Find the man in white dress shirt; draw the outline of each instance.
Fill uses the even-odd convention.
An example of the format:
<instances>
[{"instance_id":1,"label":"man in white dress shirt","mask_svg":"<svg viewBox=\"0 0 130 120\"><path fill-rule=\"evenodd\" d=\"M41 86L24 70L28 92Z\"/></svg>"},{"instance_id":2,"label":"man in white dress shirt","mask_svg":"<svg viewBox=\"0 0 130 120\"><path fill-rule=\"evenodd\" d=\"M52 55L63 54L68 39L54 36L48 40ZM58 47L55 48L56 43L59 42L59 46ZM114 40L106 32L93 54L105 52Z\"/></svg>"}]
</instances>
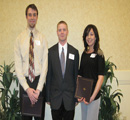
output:
<instances>
[{"instance_id":1,"label":"man in white dress shirt","mask_svg":"<svg viewBox=\"0 0 130 120\"><path fill-rule=\"evenodd\" d=\"M15 58L15 68L16 74L19 80L20 86L20 92L21 108L22 106L22 98L23 94L27 94L32 104L35 104L38 100L39 96L43 96L43 107L42 114L41 118L35 117L34 116L35 120L42 120L44 119L45 103L45 90L44 85L46 77L46 75L48 67L48 51L47 42L44 38L42 34L36 29L36 25L38 17L38 11L37 7L33 4L30 4L26 9L26 13L25 11L27 22L27 28L17 37L15 46L14 50ZM22 118L22 120L32 120L32 116L27 116L23 115Z\"/></svg>"}]
</instances>

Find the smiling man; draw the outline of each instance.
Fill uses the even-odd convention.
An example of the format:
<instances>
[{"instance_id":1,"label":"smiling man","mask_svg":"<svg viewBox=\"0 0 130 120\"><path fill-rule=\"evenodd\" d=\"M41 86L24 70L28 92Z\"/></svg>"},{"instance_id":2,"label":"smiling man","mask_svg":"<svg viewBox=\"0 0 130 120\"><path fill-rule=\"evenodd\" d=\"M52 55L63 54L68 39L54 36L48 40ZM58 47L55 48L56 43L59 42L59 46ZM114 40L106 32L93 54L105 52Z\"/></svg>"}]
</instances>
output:
<instances>
[{"instance_id":1,"label":"smiling man","mask_svg":"<svg viewBox=\"0 0 130 120\"><path fill-rule=\"evenodd\" d=\"M50 104L51 108L52 118L54 120L73 120L74 118L75 108L76 100L74 97L76 85L76 82L78 71L79 57L78 50L74 48L74 47L67 43L68 29L67 23L64 21L60 21L57 25L57 37L58 35L59 42L49 49L48 60L48 69L46 85L47 91L47 103Z\"/></svg>"},{"instance_id":2,"label":"smiling man","mask_svg":"<svg viewBox=\"0 0 130 120\"><path fill-rule=\"evenodd\" d=\"M16 74L18 78L20 85L20 94L21 108L22 106L23 94L29 95L28 96L32 105L36 103L38 100L39 96L42 96L44 100L43 101L42 113L41 117L35 117L35 120L44 120L45 102L45 93L44 82L45 82L48 65L48 52L47 43L42 34L36 29L36 25L38 17L38 11L37 7L33 4L31 4L26 8L25 15L26 13L27 26L26 30L25 30L17 37L15 46L14 50L15 58L15 68ZM32 120L32 116L27 116L23 115L22 118L22 120Z\"/></svg>"}]
</instances>

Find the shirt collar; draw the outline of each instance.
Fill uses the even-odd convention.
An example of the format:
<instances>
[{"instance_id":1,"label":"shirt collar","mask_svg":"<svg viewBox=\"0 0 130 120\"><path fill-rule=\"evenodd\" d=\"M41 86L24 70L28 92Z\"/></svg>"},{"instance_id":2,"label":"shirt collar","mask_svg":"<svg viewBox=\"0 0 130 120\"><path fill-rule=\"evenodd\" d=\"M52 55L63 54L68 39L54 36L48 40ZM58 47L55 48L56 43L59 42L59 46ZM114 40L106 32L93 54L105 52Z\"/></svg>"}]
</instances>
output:
<instances>
[{"instance_id":1,"label":"shirt collar","mask_svg":"<svg viewBox=\"0 0 130 120\"><path fill-rule=\"evenodd\" d=\"M36 34L36 28L34 27L31 31L28 26L26 29L30 37L31 34L30 34L32 31L34 37Z\"/></svg>"},{"instance_id":2,"label":"shirt collar","mask_svg":"<svg viewBox=\"0 0 130 120\"><path fill-rule=\"evenodd\" d=\"M63 47L60 43L58 43L59 49L62 49L62 47L67 50L67 41L64 45Z\"/></svg>"}]
</instances>

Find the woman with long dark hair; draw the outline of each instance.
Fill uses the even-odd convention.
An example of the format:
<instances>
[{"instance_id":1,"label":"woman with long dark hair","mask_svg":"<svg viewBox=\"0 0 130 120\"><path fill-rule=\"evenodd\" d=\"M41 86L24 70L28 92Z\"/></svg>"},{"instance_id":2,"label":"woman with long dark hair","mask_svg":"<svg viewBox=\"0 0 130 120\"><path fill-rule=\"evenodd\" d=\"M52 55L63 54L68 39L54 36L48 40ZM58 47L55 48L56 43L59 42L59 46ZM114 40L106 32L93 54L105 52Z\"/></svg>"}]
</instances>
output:
<instances>
[{"instance_id":1,"label":"woman with long dark hair","mask_svg":"<svg viewBox=\"0 0 130 120\"><path fill-rule=\"evenodd\" d=\"M93 79L93 81L94 81L91 95L90 100L88 103L85 99L85 98L78 99L79 102L81 102L81 108L82 120L98 120L98 116L100 104L100 90L104 79L104 75L105 63L104 56L102 50L100 49L99 42L99 36L98 31L95 25L89 24L85 29L83 35L83 40L85 49L82 54L80 66L79 72L79 76L81 76L85 78Z\"/></svg>"}]
</instances>

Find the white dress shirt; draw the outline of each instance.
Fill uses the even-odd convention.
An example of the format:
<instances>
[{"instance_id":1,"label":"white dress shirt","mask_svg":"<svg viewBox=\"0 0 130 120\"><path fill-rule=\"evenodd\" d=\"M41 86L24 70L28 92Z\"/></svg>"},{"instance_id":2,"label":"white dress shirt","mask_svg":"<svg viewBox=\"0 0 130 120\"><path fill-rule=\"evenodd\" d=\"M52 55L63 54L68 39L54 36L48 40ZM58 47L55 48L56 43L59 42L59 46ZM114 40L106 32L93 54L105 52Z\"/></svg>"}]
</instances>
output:
<instances>
[{"instance_id":1,"label":"white dress shirt","mask_svg":"<svg viewBox=\"0 0 130 120\"><path fill-rule=\"evenodd\" d=\"M14 47L15 61L15 71L21 85L24 88L25 92L28 87L29 89L28 83L27 85L26 78L24 77L28 77L29 63L29 52L30 34L31 30L28 28L25 30L17 37L16 42ZM35 28L31 31L33 32L34 48L34 60L35 76L36 76L40 75L39 82L37 86L37 89L41 91L42 91L43 85L46 79L46 75L48 68L48 51L47 42L44 38L42 34Z\"/></svg>"}]
</instances>

